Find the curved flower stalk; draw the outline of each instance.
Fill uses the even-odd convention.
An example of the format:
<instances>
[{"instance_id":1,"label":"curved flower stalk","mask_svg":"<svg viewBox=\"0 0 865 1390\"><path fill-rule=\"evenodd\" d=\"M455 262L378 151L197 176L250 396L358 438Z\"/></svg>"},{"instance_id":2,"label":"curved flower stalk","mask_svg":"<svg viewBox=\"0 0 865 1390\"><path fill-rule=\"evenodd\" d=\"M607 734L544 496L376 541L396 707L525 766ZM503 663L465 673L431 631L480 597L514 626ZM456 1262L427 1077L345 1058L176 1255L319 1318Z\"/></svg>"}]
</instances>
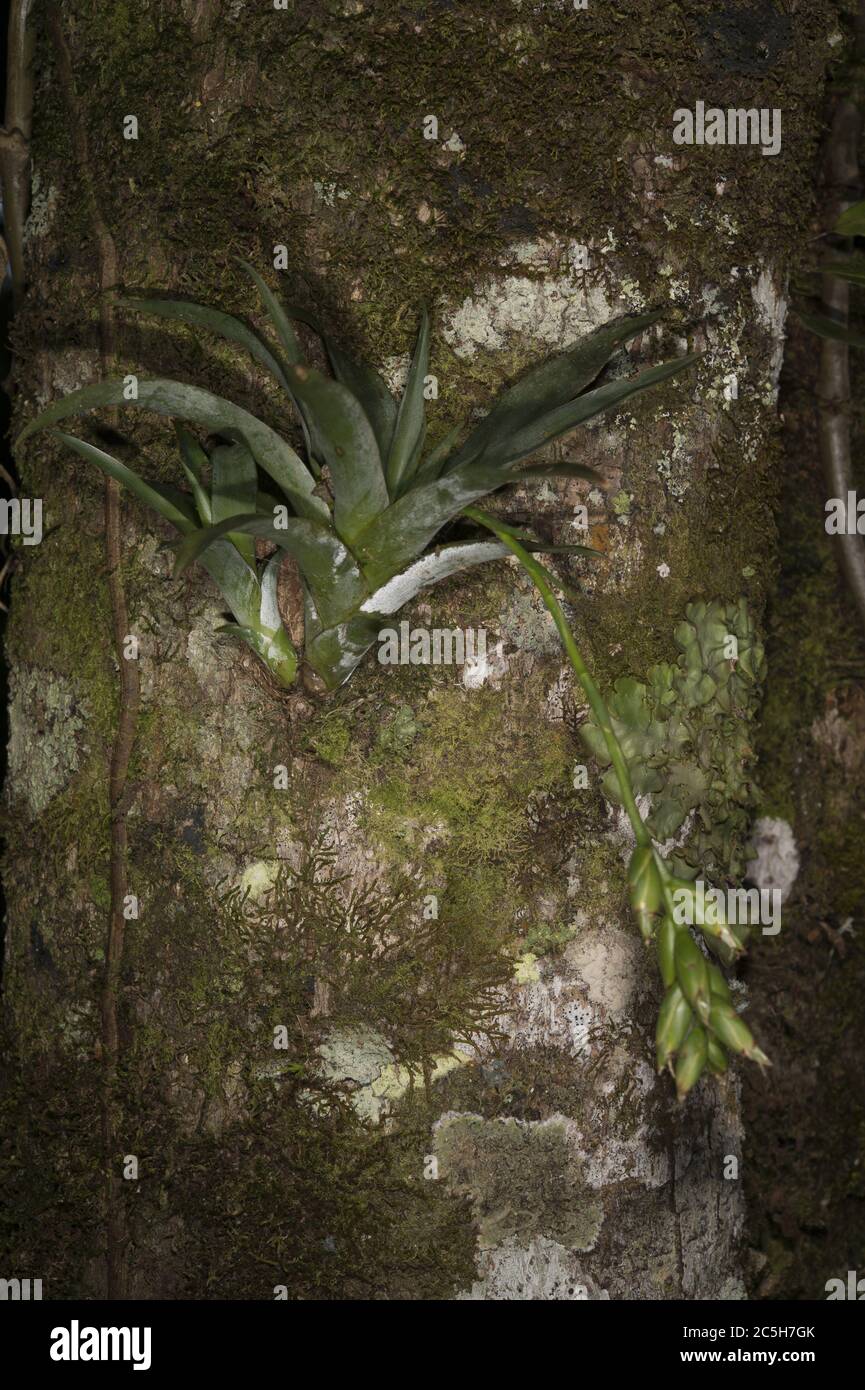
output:
<instances>
[{"instance_id":1,"label":"curved flower stalk","mask_svg":"<svg viewBox=\"0 0 865 1390\"><path fill-rule=\"evenodd\" d=\"M256 537L294 556L304 588L305 660L330 690L344 683L373 642L383 622L425 587L472 566L505 556L509 548L499 541L455 540L431 549L431 542L473 503L513 481L563 474L596 480L593 470L563 461L526 467L529 456L577 426L692 365L693 353L626 378L593 385L615 352L661 317L657 311L615 319L539 365L499 396L489 413L458 446L459 429L427 451L424 389L429 363L429 320L424 311L405 389L398 404L377 372L339 349L304 310L287 313L252 266L244 266L261 294L276 340L259 337L244 322L222 311L197 304L156 299L126 301L130 308L215 333L245 349L274 376L297 410L305 443L305 459L264 422L229 401L200 388L166 379L139 380L134 401L122 380L93 384L52 403L26 427L19 439L97 407L133 407L193 423L220 441L209 456L190 434L180 432L182 466L190 492L148 484L118 460L83 440L58 432L64 443L128 488L182 532L176 573L199 560L217 582L235 621L227 628L249 644L283 686L294 681L299 657L276 611L277 557L260 567L255 560ZM305 363L290 317L305 321L323 340L334 374L332 379ZM554 549L529 540L528 549Z\"/></svg>"},{"instance_id":2,"label":"curved flower stalk","mask_svg":"<svg viewBox=\"0 0 865 1390\"><path fill-rule=\"evenodd\" d=\"M605 701L583 659L554 590L562 583L524 548L513 529L472 506L467 515L497 536L530 575L555 623L572 666L588 700L595 725L618 783L619 796L637 840L627 871L631 904L646 946L654 943L665 992L659 1013L656 1035L657 1070L673 1070L679 1099L684 1098L705 1070L718 1075L727 1070L729 1052L738 1053L765 1066L770 1062L735 1009L722 971L704 955L688 928L688 921L700 930L707 946L729 962L743 953L743 944L712 897L704 900L691 881L675 877L657 850L636 802L628 763Z\"/></svg>"}]
</instances>

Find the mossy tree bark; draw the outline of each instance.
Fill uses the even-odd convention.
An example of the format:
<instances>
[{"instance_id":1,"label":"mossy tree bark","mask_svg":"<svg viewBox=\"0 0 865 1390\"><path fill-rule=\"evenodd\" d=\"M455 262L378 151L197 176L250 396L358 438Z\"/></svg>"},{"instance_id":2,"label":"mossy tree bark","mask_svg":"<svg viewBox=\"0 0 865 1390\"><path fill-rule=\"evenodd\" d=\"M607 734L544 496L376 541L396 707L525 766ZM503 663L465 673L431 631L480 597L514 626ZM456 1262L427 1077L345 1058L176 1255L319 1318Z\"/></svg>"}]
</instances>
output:
<instances>
[{"instance_id":1,"label":"mossy tree bark","mask_svg":"<svg viewBox=\"0 0 865 1390\"><path fill-rule=\"evenodd\" d=\"M113 837L108 781L121 711L99 482L42 438L18 462L25 492L46 502L46 539L21 555L7 645L12 681L5 1018L10 1060L4 1102L18 1149L4 1182L19 1215L15 1261L54 1297L102 1294L113 1221L113 1296L287 1296L737 1297L742 1216L737 1076L702 1083L682 1109L651 1063L660 982L629 917L623 883L628 836L576 734L584 709L544 609L510 563L440 587L404 615L414 626L483 628L502 644L480 672L366 662L337 696L277 698L243 650L215 638L221 604L202 573L172 583L170 533L124 499L121 578L138 657L140 704L123 806L126 846ZM532 484L501 499L505 513L573 542L583 506L600 560L563 568L584 593L573 622L602 688L677 656L673 633L691 599L746 601L759 617L773 565L775 399L790 266L800 247L836 5L782 14L769 2L684 18L679 3L539 7L331 2L316 7L216 0L69 1L61 13L77 99L71 108L50 33L37 27L33 204L25 236L30 289L16 326L18 417L102 372L104 257L85 183L116 251L120 286L173 292L258 318L234 255L253 261L290 301L307 303L397 378L424 299L434 307L435 437L478 406L527 363L627 308L668 305L665 326L621 357L622 372L691 344L704 352L698 371L557 446L602 471L605 487ZM144 325L118 313L118 368L203 382L294 434L294 426L262 378L214 339ZM781 109L782 150L673 144L673 112L696 104ZM117 852L123 853L130 903L117 985L117 1115L105 1153L104 957ZM117 428L150 477L179 480L170 428L126 415ZM287 247L288 270L273 270L275 247Z\"/></svg>"}]
</instances>

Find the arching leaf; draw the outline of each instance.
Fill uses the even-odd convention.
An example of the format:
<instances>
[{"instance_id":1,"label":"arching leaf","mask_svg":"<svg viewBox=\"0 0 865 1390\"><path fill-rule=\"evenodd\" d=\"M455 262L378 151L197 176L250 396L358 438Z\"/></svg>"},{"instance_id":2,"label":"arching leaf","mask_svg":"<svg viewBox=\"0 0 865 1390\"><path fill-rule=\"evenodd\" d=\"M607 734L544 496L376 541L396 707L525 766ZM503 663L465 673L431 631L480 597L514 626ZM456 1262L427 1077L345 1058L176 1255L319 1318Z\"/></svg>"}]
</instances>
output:
<instances>
[{"instance_id":1,"label":"arching leaf","mask_svg":"<svg viewBox=\"0 0 865 1390\"><path fill-rule=\"evenodd\" d=\"M428 314L425 307L422 311L421 325L405 388L398 412L386 467L388 489L391 497L396 498L404 491L417 464L425 428L424 380L428 372L430 331Z\"/></svg>"},{"instance_id":2,"label":"arching leaf","mask_svg":"<svg viewBox=\"0 0 865 1390\"><path fill-rule=\"evenodd\" d=\"M328 527L299 518L288 518L285 526L276 527L272 517L257 515L233 517L205 530L199 530L188 536L178 550L174 574L179 575L203 554L214 541L231 533L238 532L263 538L294 555L304 580L308 584L323 625L333 625L362 602L369 593L352 555Z\"/></svg>"},{"instance_id":3,"label":"arching leaf","mask_svg":"<svg viewBox=\"0 0 865 1390\"><path fill-rule=\"evenodd\" d=\"M126 400L123 379L103 382L84 387L52 403L29 423L17 438L18 447L35 432L68 417L102 406L114 406L151 410L161 415L193 421L211 430L245 442L261 468L277 482L300 516L327 521L330 514L325 503L313 494L314 480L294 450L268 426L248 412L230 402L203 389L166 379L138 380L138 399Z\"/></svg>"},{"instance_id":4,"label":"arching leaf","mask_svg":"<svg viewBox=\"0 0 865 1390\"><path fill-rule=\"evenodd\" d=\"M308 411L323 451L323 457L329 468L334 499L334 525L339 534L348 544L387 507L389 500L377 444L371 425L360 404L347 388L307 366L288 367L292 390Z\"/></svg>"}]
</instances>

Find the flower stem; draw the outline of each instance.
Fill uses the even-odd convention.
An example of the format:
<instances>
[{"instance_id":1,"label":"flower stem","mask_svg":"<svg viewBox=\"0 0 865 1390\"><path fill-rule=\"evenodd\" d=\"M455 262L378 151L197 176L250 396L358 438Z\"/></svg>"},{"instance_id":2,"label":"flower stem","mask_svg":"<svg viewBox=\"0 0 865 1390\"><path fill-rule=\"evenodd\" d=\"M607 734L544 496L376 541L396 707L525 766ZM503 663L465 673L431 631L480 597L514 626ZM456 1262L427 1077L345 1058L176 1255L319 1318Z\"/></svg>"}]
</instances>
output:
<instances>
[{"instance_id":1,"label":"flower stem","mask_svg":"<svg viewBox=\"0 0 865 1390\"><path fill-rule=\"evenodd\" d=\"M635 834L638 845L652 847L652 839L636 804L625 757L612 725L610 715L603 697L583 659L553 588L559 581L522 546L512 533L511 529L478 508L469 505L464 511L465 515L493 532L512 552L532 579L554 621L574 671L581 684L602 734L618 780L621 799Z\"/></svg>"}]
</instances>

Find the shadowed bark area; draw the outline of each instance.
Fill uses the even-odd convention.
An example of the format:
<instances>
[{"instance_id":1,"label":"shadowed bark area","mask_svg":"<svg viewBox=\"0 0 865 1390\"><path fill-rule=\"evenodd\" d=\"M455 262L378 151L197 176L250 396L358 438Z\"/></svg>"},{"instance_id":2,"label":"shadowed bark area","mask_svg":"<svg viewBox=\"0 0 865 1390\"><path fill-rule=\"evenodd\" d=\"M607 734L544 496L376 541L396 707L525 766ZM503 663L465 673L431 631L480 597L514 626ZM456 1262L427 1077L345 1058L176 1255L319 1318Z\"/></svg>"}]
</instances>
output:
<instances>
[{"instance_id":1,"label":"shadowed bark area","mask_svg":"<svg viewBox=\"0 0 865 1390\"><path fill-rule=\"evenodd\" d=\"M222 603L201 568L172 581L172 532L124 496L119 569L141 693L124 795L111 783L111 756L131 703L122 695L98 476L40 435L17 461L25 492L45 499L46 537L19 562L7 646L10 671L3 1177L13 1264L45 1280L45 1296L207 1297L736 1298L743 1295L740 1070L701 1082L683 1106L654 1070L653 1029L662 987L628 912L624 872L631 841L578 734L586 713L545 610L518 570L503 561L428 591L401 614L413 627L486 629L490 658L480 671L365 661L336 695L276 694L246 650L217 636ZM277 9L258 4L73 0L58 13L75 99L41 15L36 21L33 198L24 244L30 288L15 325L17 421L105 372L105 231L117 253L116 283L127 292L171 292L262 321L236 255L251 261L288 302L305 305L399 381L424 302L433 317L431 443L488 402L530 363L622 312L662 306L664 320L614 359L614 376L695 348L699 366L552 447L604 479L519 484L500 498L500 513L564 544L582 540L582 508L599 558L555 560L580 597L570 617L601 689L680 659L675 633L692 600L746 606L759 624L776 565L777 389L789 276L807 224L824 80L840 6L719 5L691 20L673 0L588 8L334 2ZM253 411L301 448L301 433L263 374L220 340L116 307L116 370L195 381ZM733 760L709 737L700 808L677 832L682 849L698 836L719 880L740 875L749 818L762 810L747 747ZM674 145L674 111L701 102L782 110L782 149ZM169 422L123 411L80 426L156 481L182 481ZM118 1032L113 1063L99 1010L110 981ZM755 743L759 698L736 714L745 744ZM128 895L121 959L107 928Z\"/></svg>"}]
</instances>

